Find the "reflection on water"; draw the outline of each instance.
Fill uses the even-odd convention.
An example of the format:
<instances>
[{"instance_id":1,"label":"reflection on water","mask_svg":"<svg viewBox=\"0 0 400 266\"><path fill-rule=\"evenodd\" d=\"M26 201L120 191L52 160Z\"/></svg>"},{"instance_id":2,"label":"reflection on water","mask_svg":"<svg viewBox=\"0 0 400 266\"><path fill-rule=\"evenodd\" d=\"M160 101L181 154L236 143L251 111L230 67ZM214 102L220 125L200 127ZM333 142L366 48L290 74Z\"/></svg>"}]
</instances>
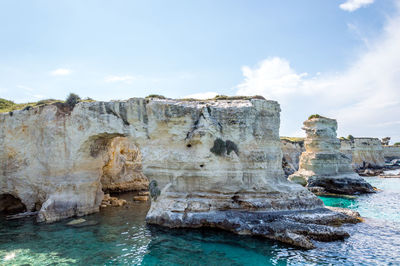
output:
<instances>
[{"instance_id":1,"label":"reflection on water","mask_svg":"<svg viewBox=\"0 0 400 266\"><path fill-rule=\"evenodd\" d=\"M0 218L0 264L59 265L77 264L82 265L133 265L137 264L148 265L176 265L180 264L203 265L286 265L287 263L299 265L326 264L397 264L400 260L400 179L384 179L373 177L365 179L383 191L376 194L361 196L353 200L338 198L322 198L326 205L350 208L359 211L365 219L364 223L346 226L352 236L347 240L328 243L317 243L317 249L309 251L299 249L261 238L239 236L226 232L208 229L198 230L176 230L153 226L147 226L144 221L145 215L149 207L148 203L132 203L128 206L119 208L107 208L96 214L85 217L85 219L99 221L98 225L79 228L67 226L65 221L47 225L36 224L32 218L18 221L6 221ZM127 193L127 199L132 197Z\"/></svg>"}]
</instances>

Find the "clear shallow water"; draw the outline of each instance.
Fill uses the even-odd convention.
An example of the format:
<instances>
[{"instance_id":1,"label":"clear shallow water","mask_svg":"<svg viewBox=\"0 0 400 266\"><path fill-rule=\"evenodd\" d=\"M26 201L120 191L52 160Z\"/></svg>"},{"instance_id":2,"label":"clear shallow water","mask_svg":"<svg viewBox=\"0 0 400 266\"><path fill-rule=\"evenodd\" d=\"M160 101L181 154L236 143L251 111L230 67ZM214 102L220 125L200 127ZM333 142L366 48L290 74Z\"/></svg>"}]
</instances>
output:
<instances>
[{"instance_id":1,"label":"clear shallow water","mask_svg":"<svg viewBox=\"0 0 400 266\"><path fill-rule=\"evenodd\" d=\"M348 240L328 243L318 243L316 249L308 251L301 250L266 239L234 235L230 233L207 229L201 230L174 230L145 225L144 218L149 206L145 203L133 203L127 208L106 208L100 213L85 217L84 219L98 221L98 225L79 228L67 226L65 221L48 225L37 225L32 218L18 221L6 221L0 218L0 265L67 265L71 264L86 265L176 265L180 264L201 265L282 265L293 264L297 265L330 264L350 265L359 264L375 265L389 264L398 265L400 261L400 179L383 179L372 177L366 179L374 186L382 190L377 194L361 196L354 200L321 197L327 205L350 208L358 211L365 219L364 223L346 226L352 236Z\"/></svg>"}]
</instances>

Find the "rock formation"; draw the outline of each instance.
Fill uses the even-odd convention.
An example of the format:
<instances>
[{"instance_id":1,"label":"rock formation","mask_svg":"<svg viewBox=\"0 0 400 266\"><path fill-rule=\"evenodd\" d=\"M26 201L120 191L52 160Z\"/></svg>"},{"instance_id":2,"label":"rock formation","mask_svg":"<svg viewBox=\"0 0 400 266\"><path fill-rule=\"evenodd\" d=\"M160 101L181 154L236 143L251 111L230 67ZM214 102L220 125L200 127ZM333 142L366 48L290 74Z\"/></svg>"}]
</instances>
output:
<instances>
[{"instance_id":1,"label":"rock formation","mask_svg":"<svg viewBox=\"0 0 400 266\"><path fill-rule=\"evenodd\" d=\"M340 143L336 136L337 124L336 120L318 116L305 121L303 129L306 131L305 147L306 151L302 153L300 159L299 170L288 178L291 181L305 185L309 188L312 188L331 193L344 194L369 193L374 191L372 187L366 181L353 171L351 164L351 159L339 151Z\"/></svg>"},{"instance_id":2,"label":"rock formation","mask_svg":"<svg viewBox=\"0 0 400 266\"><path fill-rule=\"evenodd\" d=\"M140 151L127 137L113 137L106 144L107 148L107 152L105 155L107 161L102 168L102 173L101 182L103 191L119 192L128 191L139 191L148 189L149 182L142 172L142 160Z\"/></svg>"},{"instance_id":3,"label":"rock formation","mask_svg":"<svg viewBox=\"0 0 400 266\"><path fill-rule=\"evenodd\" d=\"M280 108L277 102L251 98L199 101L133 98L127 101L78 103L73 109L62 103L0 115L0 194L9 194L21 200L28 211L39 210L38 220L49 222L72 216L79 216L98 211L104 196L102 189L119 191L134 188L143 188L144 181L139 162L141 157L143 173L151 180L156 180L161 192L153 201L147 217L148 223L174 227L196 227L205 226L216 227L242 234L259 235L307 248L314 247L312 239L327 241L341 239L349 235L340 228L329 226L349 222L356 222L357 218L324 208L323 202L303 187L286 180L281 167L282 154L279 136Z\"/></svg>"},{"instance_id":4,"label":"rock formation","mask_svg":"<svg viewBox=\"0 0 400 266\"><path fill-rule=\"evenodd\" d=\"M283 154L282 165L284 172L287 177L295 172L299 169L299 161L301 153L305 151L304 144L304 139L300 138L293 138L281 137L282 152Z\"/></svg>"},{"instance_id":5,"label":"rock formation","mask_svg":"<svg viewBox=\"0 0 400 266\"><path fill-rule=\"evenodd\" d=\"M385 160L388 162L389 162L396 159L400 159L400 146L388 145L390 146L383 146L383 151Z\"/></svg>"},{"instance_id":6,"label":"rock formation","mask_svg":"<svg viewBox=\"0 0 400 266\"><path fill-rule=\"evenodd\" d=\"M383 148L381 142L378 138L354 138L352 139L340 139L340 145L341 143L340 151L348 156L352 161L351 163L354 170L369 168L381 168L385 166L385 161Z\"/></svg>"}]
</instances>

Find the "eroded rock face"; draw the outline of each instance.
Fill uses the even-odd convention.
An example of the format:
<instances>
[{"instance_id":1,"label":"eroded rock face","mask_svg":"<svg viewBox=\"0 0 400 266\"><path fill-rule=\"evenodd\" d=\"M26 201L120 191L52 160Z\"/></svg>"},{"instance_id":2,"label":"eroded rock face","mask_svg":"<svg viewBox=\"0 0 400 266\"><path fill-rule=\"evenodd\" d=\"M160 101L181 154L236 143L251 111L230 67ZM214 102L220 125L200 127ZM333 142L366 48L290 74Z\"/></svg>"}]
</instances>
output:
<instances>
[{"instance_id":1,"label":"eroded rock face","mask_svg":"<svg viewBox=\"0 0 400 266\"><path fill-rule=\"evenodd\" d=\"M392 146L388 145L390 146L383 146L384 156L385 160L390 162L391 161L396 159L400 159L400 146Z\"/></svg>"},{"instance_id":2,"label":"eroded rock face","mask_svg":"<svg viewBox=\"0 0 400 266\"><path fill-rule=\"evenodd\" d=\"M351 160L352 167L356 170L366 168L381 168L385 166L384 151L381 142L378 138L355 138L351 140L345 139L341 139L340 142L341 146L340 151L348 156Z\"/></svg>"},{"instance_id":3,"label":"eroded rock face","mask_svg":"<svg viewBox=\"0 0 400 266\"><path fill-rule=\"evenodd\" d=\"M139 191L148 189L149 181L142 171L142 157L140 152L136 145L127 138L125 137L114 137L107 142L106 152L104 155L105 159L105 163L102 169L101 183L103 191L110 192Z\"/></svg>"},{"instance_id":4,"label":"eroded rock face","mask_svg":"<svg viewBox=\"0 0 400 266\"><path fill-rule=\"evenodd\" d=\"M287 177L292 174L296 172L299 168L299 163L300 155L305 151L304 144L304 140L296 141L289 140L287 139L281 139L282 150L283 156L283 161L282 165L284 172Z\"/></svg>"},{"instance_id":5,"label":"eroded rock face","mask_svg":"<svg viewBox=\"0 0 400 266\"><path fill-rule=\"evenodd\" d=\"M0 175L0 193L15 193L29 210L40 208L38 220L49 222L72 216L79 216L98 211L104 195L102 188L113 184L122 190L136 177L142 178L139 163L139 150L142 158L143 173L151 180L156 180L161 193L152 204L146 220L150 223L173 227L188 227L213 226L243 234L255 234L308 248L313 246L312 239L321 240L341 239L347 236L346 232L330 225L348 222L348 216L324 208L322 201L303 187L286 180L282 170L282 154L279 136L279 106L276 102L257 99L244 100L188 101L135 98L120 102L97 102L77 104L73 110L55 105L0 115L0 161L2 165Z\"/></svg>"},{"instance_id":6,"label":"eroded rock face","mask_svg":"<svg viewBox=\"0 0 400 266\"><path fill-rule=\"evenodd\" d=\"M351 159L339 151L340 147L340 142L336 136L337 124L336 120L327 118L319 117L321 118L313 118L305 121L303 129L306 131L305 147L306 151L302 153L300 159L299 170L288 178L289 180L310 187L321 187L327 192L341 194L372 193L373 189L366 181L353 171L351 164Z\"/></svg>"}]
</instances>

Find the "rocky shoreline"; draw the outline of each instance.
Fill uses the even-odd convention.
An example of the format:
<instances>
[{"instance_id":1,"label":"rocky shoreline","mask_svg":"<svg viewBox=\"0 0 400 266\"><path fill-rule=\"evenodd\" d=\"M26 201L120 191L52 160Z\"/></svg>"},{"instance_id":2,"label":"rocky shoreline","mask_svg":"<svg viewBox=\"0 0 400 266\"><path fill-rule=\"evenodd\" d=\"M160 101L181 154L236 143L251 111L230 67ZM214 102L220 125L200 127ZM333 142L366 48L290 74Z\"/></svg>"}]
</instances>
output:
<instances>
[{"instance_id":1,"label":"rocky shoreline","mask_svg":"<svg viewBox=\"0 0 400 266\"><path fill-rule=\"evenodd\" d=\"M308 249L314 247L313 241L332 241L345 238L349 235L338 225L359 222L359 218L341 210L325 208L321 200L305 188L287 180L282 169L282 148L279 136L280 116L280 107L277 102L264 100L259 97L237 97L202 101L151 98L145 99L133 98L126 101L104 102L83 102L71 107L58 103L0 115L0 155L2 170L0 174L0 195L10 195L8 203L23 207L29 212L38 212L37 220L41 222L52 222L71 217L81 216L99 211L100 206L123 206L125 201L111 197L104 198L104 192L142 191L137 200L148 199L147 184L156 184L157 190L149 192L152 199L147 218L148 224L157 224L169 227L215 227L241 234L258 235ZM358 178L335 180L333 187L360 191L357 186ZM347 170L350 164L334 152L333 160ZM327 192L332 185L326 177L325 184L317 183L313 187L324 186ZM306 150L315 142L306 140ZM305 163L300 159L300 168Z\"/></svg>"}]
</instances>

